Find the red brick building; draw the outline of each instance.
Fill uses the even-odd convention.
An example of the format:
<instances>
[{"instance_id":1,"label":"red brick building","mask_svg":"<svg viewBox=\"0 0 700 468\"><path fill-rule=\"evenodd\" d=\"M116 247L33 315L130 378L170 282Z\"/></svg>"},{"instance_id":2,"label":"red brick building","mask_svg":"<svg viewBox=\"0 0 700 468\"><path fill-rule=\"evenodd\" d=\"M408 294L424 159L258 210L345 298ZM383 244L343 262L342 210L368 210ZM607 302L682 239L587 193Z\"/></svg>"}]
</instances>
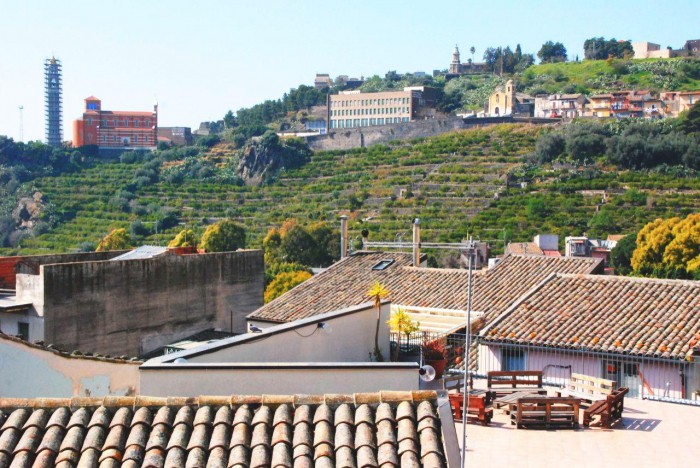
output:
<instances>
[{"instance_id":1,"label":"red brick building","mask_svg":"<svg viewBox=\"0 0 700 468\"><path fill-rule=\"evenodd\" d=\"M78 147L88 145L96 145L100 148L118 149L139 148L155 148L157 144L157 103L154 107L153 112L123 111L116 111L102 110L99 98L92 96L85 99L85 107L83 118L74 121L73 130L73 146Z\"/></svg>"}]
</instances>

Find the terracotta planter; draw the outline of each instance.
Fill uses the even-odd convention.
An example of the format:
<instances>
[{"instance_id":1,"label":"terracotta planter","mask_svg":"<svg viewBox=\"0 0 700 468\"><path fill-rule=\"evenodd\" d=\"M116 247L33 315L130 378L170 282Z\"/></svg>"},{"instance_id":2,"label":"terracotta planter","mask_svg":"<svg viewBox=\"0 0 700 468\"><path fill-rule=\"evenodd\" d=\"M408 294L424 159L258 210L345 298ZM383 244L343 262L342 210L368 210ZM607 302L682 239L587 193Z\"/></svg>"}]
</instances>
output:
<instances>
[{"instance_id":1,"label":"terracotta planter","mask_svg":"<svg viewBox=\"0 0 700 468\"><path fill-rule=\"evenodd\" d=\"M437 379L441 378L445 370L447 363L447 359L434 360L430 360L426 359L425 363L431 366L435 369L436 374L435 378Z\"/></svg>"}]
</instances>

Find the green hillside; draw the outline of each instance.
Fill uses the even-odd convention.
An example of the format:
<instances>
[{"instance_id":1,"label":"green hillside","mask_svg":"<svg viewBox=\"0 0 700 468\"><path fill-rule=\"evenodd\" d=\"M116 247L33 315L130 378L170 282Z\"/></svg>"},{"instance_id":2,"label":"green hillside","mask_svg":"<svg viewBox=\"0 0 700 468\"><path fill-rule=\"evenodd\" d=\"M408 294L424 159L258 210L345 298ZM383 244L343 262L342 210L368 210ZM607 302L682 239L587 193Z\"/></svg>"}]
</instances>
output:
<instances>
[{"instance_id":1,"label":"green hillside","mask_svg":"<svg viewBox=\"0 0 700 468\"><path fill-rule=\"evenodd\" d=\"M138 220L143 223L137 243L166 244L185 224L201 233L207 224L225 216L240 220L248 227L249 247L259 247L268 228L292 217L304 221L335 221L342 212L351 215L351 237L358 239L362 229L369 229L371 240L394 240L398 236L409 239L411 219L421 217L425 241L457 241L468 235L491 239L502 235L493 229L506 229L508 240L525 241L541 231L564 235L624 233L638 229L651 219L700 210L700 181L693 171L680 175L671 171L618 171L606 166L526 165L526 156L533 152L541 127L513 125L457 132L425 140L346 151L315 153L307 165L281 173L277 180L262 186L242 186L207 175L168 182L161 167L157 173L149 163L100 162L72 173L37 179L26 185L41 192L61 221L46 233L22 240L20 248L4 248L0 253L33 253L70 251L85 241L95 243L112 228L129 227ZM234 151L224 143L209 150L206 159L225 168ZM609 190L605 204L601 202L602 194L595 190ZM165 166L179 166L184 160L165 162ZM171 207L175 213L168 214L162 207ZM155 222L161 227L155 234ZM127 185L134 192L125 192Z\"/></svg>"},{"instance_id":2,"label":"green hillside","mask_svg":"<svg viewBox=\"0 0 700 468\"><path fill-rule=\"evenodd\" d=\"M526 92L536 94L543 92L548 93L577 92L586 94L604 92L619 89L649 89L655 91L664 91L695 90L700 89L700 60L683 58L674 59L653 59L631 60L619 59L609 60L586 60L579 62L554 63L531 66L522 73L519 86Z\"/></svg>"}]
</instances>

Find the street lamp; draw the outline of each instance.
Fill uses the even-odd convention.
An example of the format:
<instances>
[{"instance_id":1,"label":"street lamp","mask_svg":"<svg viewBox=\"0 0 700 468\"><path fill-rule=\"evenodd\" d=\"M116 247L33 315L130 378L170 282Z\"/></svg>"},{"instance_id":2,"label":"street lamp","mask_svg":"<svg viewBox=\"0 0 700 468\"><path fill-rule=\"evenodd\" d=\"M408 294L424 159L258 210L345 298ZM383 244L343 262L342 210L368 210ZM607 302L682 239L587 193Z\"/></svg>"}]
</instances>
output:
<instances>
[{"instance_id":1,"label":"street lamp","mask_svg":"<svg viewBox=\"0 0 700 468\"><path fill-rule=\"evenodd\" d=\"M464 468L466 460L466 433L468 406L469 399L468 390L469 368L469 362L471 342L470 328L471 316L472 282L472 277L473 259L475 252L475 246L473 240L470 238L467 244L468 270L468 283L467 306L467 320L465 329L466 339L464 358L465 368L463 391L463 407L462 422L463 426L462 437L462 444L461 467Z\"/></svg>"}]
</instances>

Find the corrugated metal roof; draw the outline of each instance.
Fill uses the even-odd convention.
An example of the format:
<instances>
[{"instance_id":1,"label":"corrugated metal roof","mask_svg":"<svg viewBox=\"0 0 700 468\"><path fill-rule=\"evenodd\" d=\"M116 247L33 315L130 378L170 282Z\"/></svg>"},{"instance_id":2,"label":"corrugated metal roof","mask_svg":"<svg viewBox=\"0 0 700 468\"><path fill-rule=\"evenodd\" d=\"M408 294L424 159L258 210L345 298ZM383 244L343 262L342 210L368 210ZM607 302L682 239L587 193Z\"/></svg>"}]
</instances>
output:
<instances>
[{"instance_id":1,"label":"corrugated metal roof","mask_svg":"<svg viewBox=\"0 0 700 468\"><path fill-rule=\"evenodd\" d=\"M158 246L144 245L137 248L131 251L113 258L109 260L112 261L133 260L148 259L163 254L167 252L167 248Z\"/></svg>"}]
</instances>

